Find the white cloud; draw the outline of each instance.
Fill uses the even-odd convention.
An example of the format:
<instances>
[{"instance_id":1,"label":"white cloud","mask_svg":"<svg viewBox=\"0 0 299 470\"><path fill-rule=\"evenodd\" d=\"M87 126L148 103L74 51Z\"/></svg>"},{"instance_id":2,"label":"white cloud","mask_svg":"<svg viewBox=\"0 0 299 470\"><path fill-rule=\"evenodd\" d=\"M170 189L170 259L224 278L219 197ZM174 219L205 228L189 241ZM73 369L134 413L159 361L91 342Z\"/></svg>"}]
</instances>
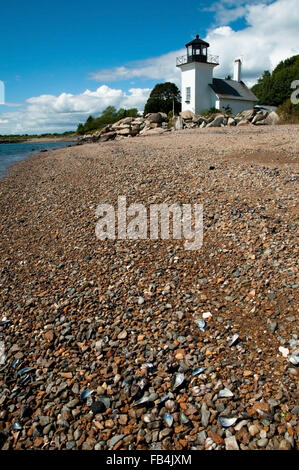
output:
<instances>
[{"instance_id":1,"label":"white cloud","mask_svg":"<svg viewBox=\"0 0 299 470\"><path fill-rule=\"evenodd\" d=\"M115 67L110 69L103 69L90 74L91 78L100 82L111 82L121 80L128 80L134 78L144 78L158 80L162 78L166 81L179 82L179 75L176 66L176 55L183 55L185 51L183 49L179 51L170 52L159 57L147 59L143 61L136 61L131 63L126 66Z\"/></svg>"},{"instance_id":2,"label":"white cloud","mask_svg":"<svg viewBox=\"0 0 299 470\"><path fill-rule=\"evenodd\" d=\"M253 85L265 69L273 70L280 61L298 53L299 34L298 30L299 18L298 0L276 0L270 4L270 0L223 0L213 3L208 9L215 13L219 26L210 30L205 39L211 44L210 53L220 55L220 64L214 71L216 77L222 77L233 72L233 62L236 57L241 57L243 61L243 79L249 86ZM180 72L175 66L175 57L185 53L185 48L157 57L115 68L100 70L92 74L92 78L98 81L110 81L134 78L146 78L159 80L170 81L180 84ZM241 30L235 30L228 24L241 16L246 18L247 26Z\"/></svg>"},{"instance_id":3,"label":"white cloud","mask_svg":"<svg viewBox=\"0 0 299 470\"><path fill-rule=\"evenodd\" d=\"M135 107L142 110L151 90L146 88L132 88L127 92L120 89L114 89L104 85L99 87L96 91L87 90L81 94L75 95L68 93L63 93L59 96L49 95L43 95L36 97L28 98L26 107L21 110L10 112L0 114L0 134L13 133L38 133L62 131L75 129L79 122L84 122L89 115L99 115L107 106L111 106L128 108Z\"/></svg>"}]
</instances>

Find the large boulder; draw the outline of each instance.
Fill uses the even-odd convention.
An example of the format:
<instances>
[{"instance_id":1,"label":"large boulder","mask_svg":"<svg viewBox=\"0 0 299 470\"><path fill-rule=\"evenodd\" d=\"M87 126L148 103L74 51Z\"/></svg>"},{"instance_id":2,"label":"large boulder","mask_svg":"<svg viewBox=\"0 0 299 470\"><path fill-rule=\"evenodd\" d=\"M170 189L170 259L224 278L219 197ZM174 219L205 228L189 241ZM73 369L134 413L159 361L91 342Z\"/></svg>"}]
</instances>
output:
<instances>
[{"instance_id":1,"label":"large boulder","mask_svg":"<svg viewBox=\"0 0 299 470\"><path fill-rule=\"evenodd\" d=\"M245 110L240 113L239 113L242 118L249 121L253 119L256 113L256 110L254 109L247 109L249 110Z\"/></svg>"},{"instance_id":2,"label":"large boulder","mask_svg":"<svg viewBox=\"0 0 299 470\"><path fill-rule=\"evenodd\" d=\"M180 112L180 117L181 115L182 119L187 120L194 120L192 119L196 116L195 115L192 111L183 111L185 112Z\"/></svg>"},{"instance_id":3,"label":"large boulder","mask_svg":"<svg viewBox=\"0 0 299 470\"><path fill-rule=\"evenodd\" d=\"M240 126L248 126L250 123L250 121L246 119L242 119L242 120L238 122L237 126L239 127Z\"/></svg>"},{"instance_id":4,"label":"large boulder","mask_svg":"<svg viewBox=\"0 0 299 470\"><path fill-rule=\"evenodd\" d=\"M224 121L224 115L219 115L215 117L213 121L209 123L206 127L221 127L221 123L222 125Z\"/></svg>"},{"instance_id":5,"label":"large boulder","mask_svg":"<svg viewBox=\"0 0 299 470\"><path fill-rule=\"evenodd\" d=\"M147 136L148 135L157 135L162 134L169 131L167 130L169 129L164 129L161 127L156 127L158 128L150 129L146 128L141 131L140 134L141 135Z\"/></svg>"},{"instance_id":6,"label":"large boulder","mask_svg":"<svg viewBox=\"0 0 299 470\"><path fill-rule=\"evenodd\" d=\"M133 121L134 121L135 118L131 117L127 117L123 118L112 125L111 128L114 129L121 126L122 125L128 125Z\"/></svg>"},{"instance_id":7,"label":"large boulder","mask_svg":"<svg viewBox=\"0 0 299 470\"><path fill-rule=\"evenodd\" d=\"M256 124L258 122L262 121L268 116L268 112L266 111L260 110L254 117L251 122L253 123L251 124Z\"/></svg>"},{"instance_id":8,"label":"large boulder","mask_svg":"<svg viewBox=\"0 0 299 470\"><path fill-rule=\"evenodd\" d=\"M110 140L114 140L117 135L117 133L112 131L113 132L108 132L104 134L101 134L101 135L99 139L100 142L105 142Z\"/></svg>"},{"instance_id":9,"label":"large boulder","mask_svg":"<svg viewBox=\"0 0 299 470\"><path fill-rule=\"evenodd\" d=\"M182 130L183 128L183 120L181 116L178 116L174 117L172 122L173 124L174 129L177 130Z\"/></svg>"},{"instance_id":10,"label":"large boulder","mask_svg":"<svg viewBox=\"0 0 299 470\"><path fill-rule=\"evenodd\" d=\"M227 121L227 125L230 127L232 126L236 126L236 122L235 119L234 119L231 117L229 117Z\"/></svg>"},{"instance_id":11,"label":"large boulder","mask_svg":"<svg viewBox=\"0 0 299 470\"><path fill-rule=\"evenodd\" d=\"M271 125L275 125L279 124L280 120L280 118L278 114L274 111L272 111L267 117L265 120L265 123Z\"/></svg>"},{"instance_id":12,"label":"large boulder","mask_svg":"<svg viewBox=\"0 0 299 470\"><path fill-rule=\"evenodd\" d=\"M192 118L192 122L199 125L203 122L205 122L206 124L207 120L207 119L200 115L194 115L193 120Z\"/></svg>"},{"instance_id":13,"label":"large boulder","mask_svg":"<svg viewBox=\"0 0 299 470\"><path fill-rule=\"evenodd\" d=\"M161 124L164 120L164 119L161 114L161 113L157 112L159 113L151 113L146 116L146 120L150 123Z\"/></svg>"},{"instance_id":14,"label":"large boulder","mask_svg":"<svg viewBox=\"0 0 299 470\"><path fill-rule=\"evenodd\" d=\"M127 127L125 128L124 128L117 130L117 134L119 135L123 135L126 136L131 134L131 127Z\"/></svg>"}]
</instances>

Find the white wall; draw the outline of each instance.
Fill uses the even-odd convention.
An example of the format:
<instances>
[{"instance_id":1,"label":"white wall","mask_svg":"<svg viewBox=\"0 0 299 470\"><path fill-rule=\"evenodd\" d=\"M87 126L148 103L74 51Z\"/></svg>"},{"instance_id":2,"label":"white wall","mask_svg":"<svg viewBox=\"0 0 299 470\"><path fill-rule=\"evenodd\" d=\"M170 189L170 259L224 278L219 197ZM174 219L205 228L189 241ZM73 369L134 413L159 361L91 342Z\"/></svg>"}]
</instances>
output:
<instances>
[{"instance_id":1,"label":"white wall","mask_svg":"<svg viewBox=\"0 0 299 470\"><path fill-rule=\"evenodd\" d=\"M192 64L186 64L181 67L181 84L182 106L182 111L190 110L196 114L200 114L204 110L214 106L214 100L211 93L211 89L208 85L213 83L213 69L215 64L193 62ZM186 88L191 87L191 98L190 103L186 103Z\"/></svg>"},{"instance_id":2,"label":"white wall","mask_svg":"<svg viewBox=\"0 0 299 470\"><path fill-rule=\"evenodd\" d=\"M245 110L252 109L253 109L256 103L257 102L251 101L242 100L226 99L221 99L216 103L219 105L215 107L221 111L224 111L223 107L230 106L234 115Z\"/></svg>"},{"instance_id":3,"label":"white wall","mask_svg":"<svg viewBox=\"0 0 299 470\"><path fill-rule=\"evenodd\" d=\"M182 107L182 111L191 110L194 114L195 112L195 69L194 64L186 64L182 66L181 67L181 89ZM191 98L190 103L186 103L186 90L187 86L191 88Z\"/></svg>"}]
</instances>

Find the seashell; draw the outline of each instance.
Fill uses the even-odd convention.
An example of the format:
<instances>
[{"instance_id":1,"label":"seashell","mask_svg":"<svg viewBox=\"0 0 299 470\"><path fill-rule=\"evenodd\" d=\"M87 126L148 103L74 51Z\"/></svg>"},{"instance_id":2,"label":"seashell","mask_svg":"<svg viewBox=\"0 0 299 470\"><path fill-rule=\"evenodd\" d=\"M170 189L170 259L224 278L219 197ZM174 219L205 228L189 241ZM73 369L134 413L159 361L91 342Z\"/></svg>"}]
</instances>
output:
<instances>
[{"instance_id":1,"label":"seashell","mask_svg":"<svg viewBox=\"0 0 299 470\"><path fill-rule=\"evenodd\" d=\"M176 409L176 405L177 405L175 401L173 400L167 400L165 403L165 407L168 411L172 412Z\"/></svg>"},{"instance_id":2,"label":"seashell","mask_svg":"<svg viewBox=\"0 0 299 470\"><path fill-rule=\"evenodd\" d=\"M169 395L166 395L164 396L159 400L158 405L161 405L169 399Z\"/></svg>"},{"instance_id":3,"label":"seashell","mask_svg":"<svg viewBox=\"0 0 299 470\"><path fill-rule=\"evenodd\" d=\"M29 372L33 370L34 369L30 367L26 367L21 369L17 372L17 376L21 376L28 373Z\"/></svg>"},{"instance_id":4,"label":"seashell","mask_svg":"<svg viewBox=\"0 0 299 470\"><path fill-rule=\"evenodd\" d=\"M229 341L229 346L231 346L235 344L239 338L239 335L238 334L234 334L230 340Z\"/></svg>"},{"instance_id":5,"label":"seashell","mask_svg":"<svg viewBox=\"0 0 299 470\"><path fill-rule=\"evenodd\" d=\"M221 398L226 398L234 396L234 395L229 389L225 388L221 390L220 390L218 394L218 397Z\"/></svg>"},{"instance_id":6,"label":"seashell","mask_svg":"<svg viewBox=\"0 0 299 470\"><path fill-rule=\"evenodd\" d=\"M229 427L233 425L234 425L237 420L237 418L233 417L226 417L222 416L218 418L218 422L224 427Z\"/></svg>"},{"instance_id":7,"label":"seashell","mask_svg":"<svg viewBox=\"0 0 299 470\"><path fill-rule=\"evenodd\" d=\"M149 383L147 378L143 378L139 381L138 385L141 391L142 391L147 387L148 383Z\"/></svg>"},{"instance_id":8,"label":"seashell","mask_svg":"<svg viewBox=\"0 0 299 470\"><path fill-rule=\"evenodd\" d=\"M192 388L192 394L193 396L197 396L201 395L202 391L200 387L198 386L196 386Z\"/></svg>"},{"instance_id":9,"label":"seashell","mask_svg":"<svg viewBox=\"0 0 299 470\"><path fill-rule=\"evenodd\" d=\"M180 423L183 424L188 424L190 421L186 415L182 412L181 412L179 416Z\"/></svg>"},{"instance_id":10,"label":"seashell","mask_svg":"<svg viewBox=\"0 0 299 470\"><path fill-rule=\"evenodd\" d=\"M299 355L292 355L288 358L289 362L290 362L294 365L298 365L299 361Z\"/></svg>"},{"instance_id":11,"label":"seashell","mask_svg":"<svg viewBox=\"0 0 299 470\"><path fill-rule=\"evenodd\" d=\"M206 319L212 317L212 316L211 312L204 312L202 315L203 319Z\"/></svg>"},{"instance_id":12,"label":"seashell","mask_svg":"<svg viewBox=\"0 0 299 470\"><path fill-rule=\"evenodd\" d=\"M183 383L185 379L185 378L183 373L177 373L173 376L172 383L172 387L174 390L180 387Z\"/></svg>"},{"instance_id":13,"label":"seashell","mask_svg":"<svg viewBox=\"0 0 299 470\"><path fill-rule=\"evenodd\" d=\"M28 375L27 373L22 379L20 382L20 386L21 385L28 381L30 377L29 373Z\"/></svg>"},{"instance_id":14,"label":"seashell","mask_svg":"<svg viewBox=\"0 0 299 470\"><path fill-rule=\"evenodd\" d=\"M196 376L204 372L205 368L204 370L204 367L200 367L196 369L192 372L192 376Z\"/></svg>"},{"instance_id":15,"label":"seashell","mask_svg":"<svg viewBox=\"0 0 299 470\"><path fill-rule=\"evenodd\" d=\"M10 322L9 320L3 320L5 321L0 321L0 326L3 326L7 324L7 323L11 323Z\"/></svg>"},{"instance_id":16,"label":"seashell","mask_svg":"<svg viewBox=\"0 0 299 470\"><path fill-rule=\"evenodd\" d=\"M206 323L203 319L195 319L194 321L195 323L199 328L203 333L205 331Z\"/></svg>"},{"instance_id":17,"label":"seashell","mask_svg":"<svg viewBox=\"0 0 299 470\"><path fill-rule=\"evenodd\" d=\"M27 417L30 417L32 414L32 409L29 405L25 405L22 409L19 416L20 420L22 420Z\"/></svg>"},{"instance_id":18,"label":"seashell","mask_svg":"<svg viewBox=\"0 0 299 470\"><path fill-rule=\"evenodd\" d=\"M149 396L145 396L137 400L133 406L137 406L142 404L147 403L151 401Z\"/></svg>"},{"instance_id":19,"label":"seashell","mask_svg":"<svg viewBox=\"0 0 299 470\"><path fill-rule=\"evenodd\" d=\"M14 431L18 431L22 430L23 427L22 426L19 422L16 421L12 426L12 428Z\"/></svg>"},{"instance_id":20,"label":"seashell","mask_svg":"<svg viewBox=\"0 0 299 470\"><path fill-rule=\"evenodd\" d=\"M80 397L82 400L86 400L93 392L93 390L85 390L81 393Z\"/></svg>"},{"instance_id":21,"label":"seashell","mask_svg":"<svg viewBox=\"0 0 299 470\"><path fill-rule=\"evenodd\" d=\"M168 413L164 413L162 417L165 423L168 427L171 427L173 423L173 416Z\"/></svg>"},{"instance_id":22,"label":"seashell","mask_svg":"<svg viewBox=\"0 0 299 470\"><path fill-rule=\"evenodd\" d=\"M124 387L129 386L132 381L132 377L127 377L127 378L123 380L122 384L122 388L126 388Z\"/></svg>"},{"instance_id":23,"label":"seashell","mask_svg":"<svg viewBox=\"0 0 299 470\"><path fill-rule=\"evenodd\" d=\"M12 363L11 367L15 369L19 363L21 361L19 359L15 359Z\"/></svg>"}]
</instances>

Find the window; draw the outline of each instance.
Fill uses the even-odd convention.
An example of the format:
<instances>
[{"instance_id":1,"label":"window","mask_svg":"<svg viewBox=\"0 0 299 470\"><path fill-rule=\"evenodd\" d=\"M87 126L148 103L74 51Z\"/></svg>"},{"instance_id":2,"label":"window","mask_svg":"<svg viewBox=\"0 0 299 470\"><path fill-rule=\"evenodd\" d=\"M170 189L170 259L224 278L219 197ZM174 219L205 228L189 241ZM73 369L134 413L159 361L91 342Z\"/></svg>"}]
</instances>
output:
<instances>
[{"instance_id":1,"label":"window","mask_svg":"<svg viewBox=\"0 0 299 470\"><path fill-rule=\"evenodd\" d=\"M186 102L190 102L191 98L191 87L186 87Z\"/></svg>"}]
</instances>

